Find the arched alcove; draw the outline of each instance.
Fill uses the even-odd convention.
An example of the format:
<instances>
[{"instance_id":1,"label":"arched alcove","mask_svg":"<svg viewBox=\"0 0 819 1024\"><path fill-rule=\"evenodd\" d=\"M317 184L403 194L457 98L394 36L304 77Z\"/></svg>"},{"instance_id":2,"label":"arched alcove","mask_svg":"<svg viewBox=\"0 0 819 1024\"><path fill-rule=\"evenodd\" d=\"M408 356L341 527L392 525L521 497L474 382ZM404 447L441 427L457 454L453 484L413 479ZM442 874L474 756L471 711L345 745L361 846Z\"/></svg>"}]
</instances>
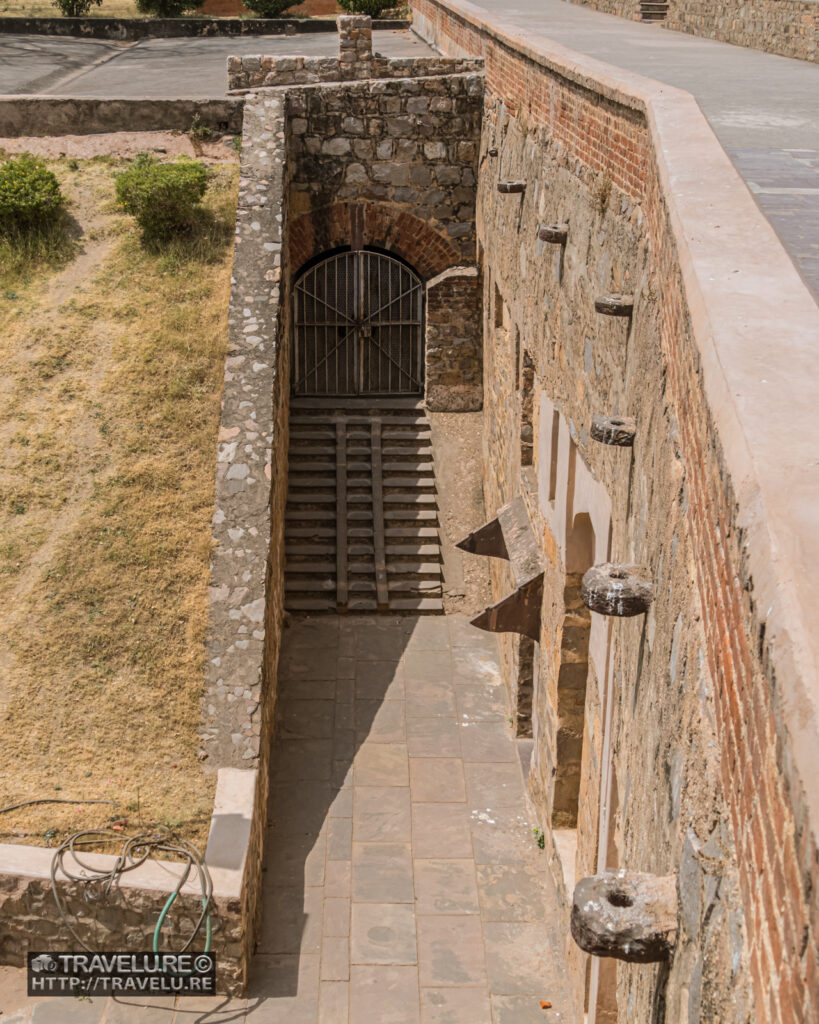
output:
<instances>
[{"instance_id":1,"label":"arched alcove","mask_svg":"<svg viewBox=\"0 0 819 1024\"><path fill-rule=\"evenodd\" d=\"M591 616L581 599L582 575L594 562L595 536L590 516L586 512L575 515L566 542L566 575L564 589L564 617L561 638L561 655L557 689L557 744L552 823L555 828L577 828L583 744L585 705L589 663L589 647Z\"/></svg>"}]
</instances>

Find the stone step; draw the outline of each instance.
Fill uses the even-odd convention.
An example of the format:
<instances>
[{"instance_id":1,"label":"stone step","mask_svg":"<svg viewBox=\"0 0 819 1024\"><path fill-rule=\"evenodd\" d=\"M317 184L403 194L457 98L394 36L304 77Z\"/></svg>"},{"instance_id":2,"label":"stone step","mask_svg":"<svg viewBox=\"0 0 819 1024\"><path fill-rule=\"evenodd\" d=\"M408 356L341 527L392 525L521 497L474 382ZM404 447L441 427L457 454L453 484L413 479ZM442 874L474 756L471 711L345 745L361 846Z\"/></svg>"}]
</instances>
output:
<instances>
[{"instance_id":1,"label":"stone step","mask_svg":"<svg viewBox=\"0 0 819 1024\"><path fill-rule=\"evenodd\" d=\"M441 572L441 564L438 562L428 562L424 563L419 561L417 563L413 560L412 562L407 562L395 563L387 562L386 569L388 574L392 575L413 576L427 576L431 575L440 576Z\"/></svg>"},{"instance_id":2,"label":"stone step","mask_svg":"<svg viewBox=\"0 0 819 1024\"><path fill-rule=\"evenodd\" d=\"M427 598L408 598L390 599L389 604L390 610L396 611L435 612L443 612L443 601L439 598Z\"/></svg>"},{"instance_id":3,"label":"stone step","mask_svg":"<svg viewBox=\"0 0 819 1024\"><path fill-rule=\"evenodd\" d=\"M436 544L417 545L397 544L386 544L385 549L387 555L412 556L419 557L436 557L440 555L440 545Z\"/></svg>"}]
</instances>

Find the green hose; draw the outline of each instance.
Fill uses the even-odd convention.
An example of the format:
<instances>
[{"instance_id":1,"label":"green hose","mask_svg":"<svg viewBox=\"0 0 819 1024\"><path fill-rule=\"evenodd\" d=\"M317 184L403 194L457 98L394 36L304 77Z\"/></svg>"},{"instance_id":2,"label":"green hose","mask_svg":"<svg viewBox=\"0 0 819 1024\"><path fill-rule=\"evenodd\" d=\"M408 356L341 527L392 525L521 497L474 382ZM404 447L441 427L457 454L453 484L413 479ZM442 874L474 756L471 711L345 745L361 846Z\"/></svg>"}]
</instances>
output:
<instances>
[{"instance_id":1,"label":"green hose","mask_svg":"<svg viewBox=\"0 0 819 1024\"><path fill-rule=\"evenodd\" d=\"M159 953L159 940L160 932L166 916L177 895L177 891L173 891L166 901L156 923L153 936L153 951L155 954ZM203 908L206 912L206 942L204 952L206 953L210 952L212 933L210 912L207 909L209 901L206 897L202 901Z\"/></svg>"}]
</instances>

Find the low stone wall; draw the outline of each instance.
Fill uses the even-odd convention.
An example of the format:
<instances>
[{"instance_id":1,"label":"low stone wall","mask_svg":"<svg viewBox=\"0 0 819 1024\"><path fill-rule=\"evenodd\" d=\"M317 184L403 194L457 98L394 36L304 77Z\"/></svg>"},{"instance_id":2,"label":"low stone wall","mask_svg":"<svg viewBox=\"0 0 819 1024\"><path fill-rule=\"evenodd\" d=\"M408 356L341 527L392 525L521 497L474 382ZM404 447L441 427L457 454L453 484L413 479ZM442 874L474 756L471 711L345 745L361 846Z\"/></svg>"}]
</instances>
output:
<instances>
[{"instance_id":1,"label":"low stone wall","mask_svg":"<svg viewBox=\"0 0 819 1024\"><path fill-rule=\"evenodd\" d=\"M682 31L698 36L814 62L819 60L819 0L670 0L666 18L661 23L664 28ZM640 21L640 0L570 0L598 11Z\"/></svg>"},{"instance_id":2,"label":"low stone wall","mask_svg":"<svg viewBox=\"0 0 819 1024\"><path fill-rule=\"evenodd\" d=\"M406 79L482 71L482 63L474 60L456 60L434 57L412 58L385 58L375 57L367 63L346 64L335 58L254 55L241 57L233 56L228 58L228 92L235 92L267 87L318 84L381 78L392 79Z\"/></svg>"},{"instance_id":3,"label":"low stone wall","mask_svg":"<svg viewBox=\"0 0 819 1024\"><path fill-rule=\"evenodd\" d=\"M85 135L127 131L149 131L172 130L187 132L194 122L215 132L233 134L241 133L243 101L240 97L221 100L94 99L53 96L12 96L0 96L0 138L11 138L36 136Z\"/></svg>"},{"instance_id":4,"label":"low stone wall","mask_svg":"<svg viewBox=\"0 0 819 1024\"><path fill-rule=\"evenodd\" d=\"M247 949L247 921L243 898L253 866L249 857L256 776L255 770L220 770L205 860L213 881L212 922L212 949L217 959L217 989L237 995L245 989L249 959ZM183 865L172 862L152 860L122 876L107 896L93 888L94 899L86 900L86 886L57 876L61 900L73 928L95 951L151 951L155 923L179 877ZM51 882L52 849L19 845L0 845L0 963L24 967L28 951L66 951L77 945L57 912ZM193 877L186 883L163 923L161 950L178 949L189 939L201 910L199 879ZM98 871L110 871L115 865L115 856L87 853L82 860ZM192 948L203 951L205 943L204 928ZM74 873L81 873L81 867L66 857L65 865Z\"/></svg>"},{"instance_id":5,"label":"low stone wall","mask_svg":"<svg viewBox=\"0 0 819 1024\"><path fill-rule=\"evenodd\" d=\"M229 337L219 437L211 574L207 680L203 702L202 746L208 770L230 766L255 769L257 779L242 901L244 963L250 962L260 915L261 864L267 815L268 769L275 722L277 669L284 609L284 509L287 491L289 348L282 327L281 278L288 181L284 94L270 94L248 103L245 113L232 285L229 312Z\"/></svg>"},{"instance_id":6,"label":"low stone wall","mask_svg":"<svg viewBox=\"0 0 819 1024\"><path fill-rule=\"evenodd\" d=\"M0 20L0 33L79 37L128 41L146 38L162 38L224 36L296 35L336 31L335 22L330 19L313 19L283 18L279 19L190 17L184 18L45 18L2 16ZM372 23L375 30L402 30L409 28L409 22L398 19L377 19Z\"/></svg>"},{"instance_id":7,"label":"low stone wall","mask_svg":"<svg viewBox=\"0 0 819 1024\"><path fill-rule=\"evenodd\" d=\"M671 0L668 15L662 26L708 38L814 62L819 61L819 2L815 0Z\"/></svg>"}]
</instances>

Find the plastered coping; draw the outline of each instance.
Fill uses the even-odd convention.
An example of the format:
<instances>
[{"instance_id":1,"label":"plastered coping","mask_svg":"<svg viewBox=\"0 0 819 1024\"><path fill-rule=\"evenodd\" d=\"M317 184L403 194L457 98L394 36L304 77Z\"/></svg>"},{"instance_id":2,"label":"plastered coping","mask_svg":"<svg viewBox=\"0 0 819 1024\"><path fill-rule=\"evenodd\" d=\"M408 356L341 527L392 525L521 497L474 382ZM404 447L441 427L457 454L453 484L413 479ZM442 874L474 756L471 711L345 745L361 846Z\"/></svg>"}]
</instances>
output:
<instances>
[{"instance_id":1,"label":"plastered coping","mask_svg":"<svg viewBox=\"0 0 819 1024\"><path fill-rule=\"evenodd\" d=\"M222 767L218 772L215 799L205 857L205 862L212 876L214 898L240 899L251 832L257 771ZM14 844L0 844L0 878L13 876L49 882L54 849ZM182 863L150 860L134 870L123 873L118 880L119 888L146 891L167 895L174 889L184 868ZM86 853L82 859L99 871L110 871L118 859L113 855ZM184 894L200 895L201 889L195 871L181 889ZM67 856L64 863L74 873L82 874L82 869ZM57 878L66 881L61 873Z\"/></svg>"},{"instance_id":2,"label":"plastered coping","mask_svg":"<svg viewBox=\"0 0 819 1024\"><path fill-rule=\"evenodd\" d=\"M775 678L773 697L789 737L783 767L794 797L805 802L814 838L819 827L819 787L816 783L816 755L819 745L819 632L812 626L819 603L819 456L817 452L819 309L769 223L719 143L692 94L575 52L529 27L526 37L502 15L490 15L465 0L431 0L502 44L512 48L548 70L646 116L661 189L676 246L693 338L700 356L703 387L738 503L737 522L746 534L747 557L758 615L765 623L765 641ZM415 28L423 33L427 21L415 11Z\"/></svg>"},{"instance_id":3,"label":"plastered coping","mask_svg":"<svg viewBox=\"0 0 819 1024\"><path fill-rule=\"evenodd\" d=\"M454 278L468 279L467 278L477 279L478 275L478 270L477 266L471 265L465 265L448 268L427 282L426 288L429 290L447 280Z\"/></svg>"}]
</instances>

